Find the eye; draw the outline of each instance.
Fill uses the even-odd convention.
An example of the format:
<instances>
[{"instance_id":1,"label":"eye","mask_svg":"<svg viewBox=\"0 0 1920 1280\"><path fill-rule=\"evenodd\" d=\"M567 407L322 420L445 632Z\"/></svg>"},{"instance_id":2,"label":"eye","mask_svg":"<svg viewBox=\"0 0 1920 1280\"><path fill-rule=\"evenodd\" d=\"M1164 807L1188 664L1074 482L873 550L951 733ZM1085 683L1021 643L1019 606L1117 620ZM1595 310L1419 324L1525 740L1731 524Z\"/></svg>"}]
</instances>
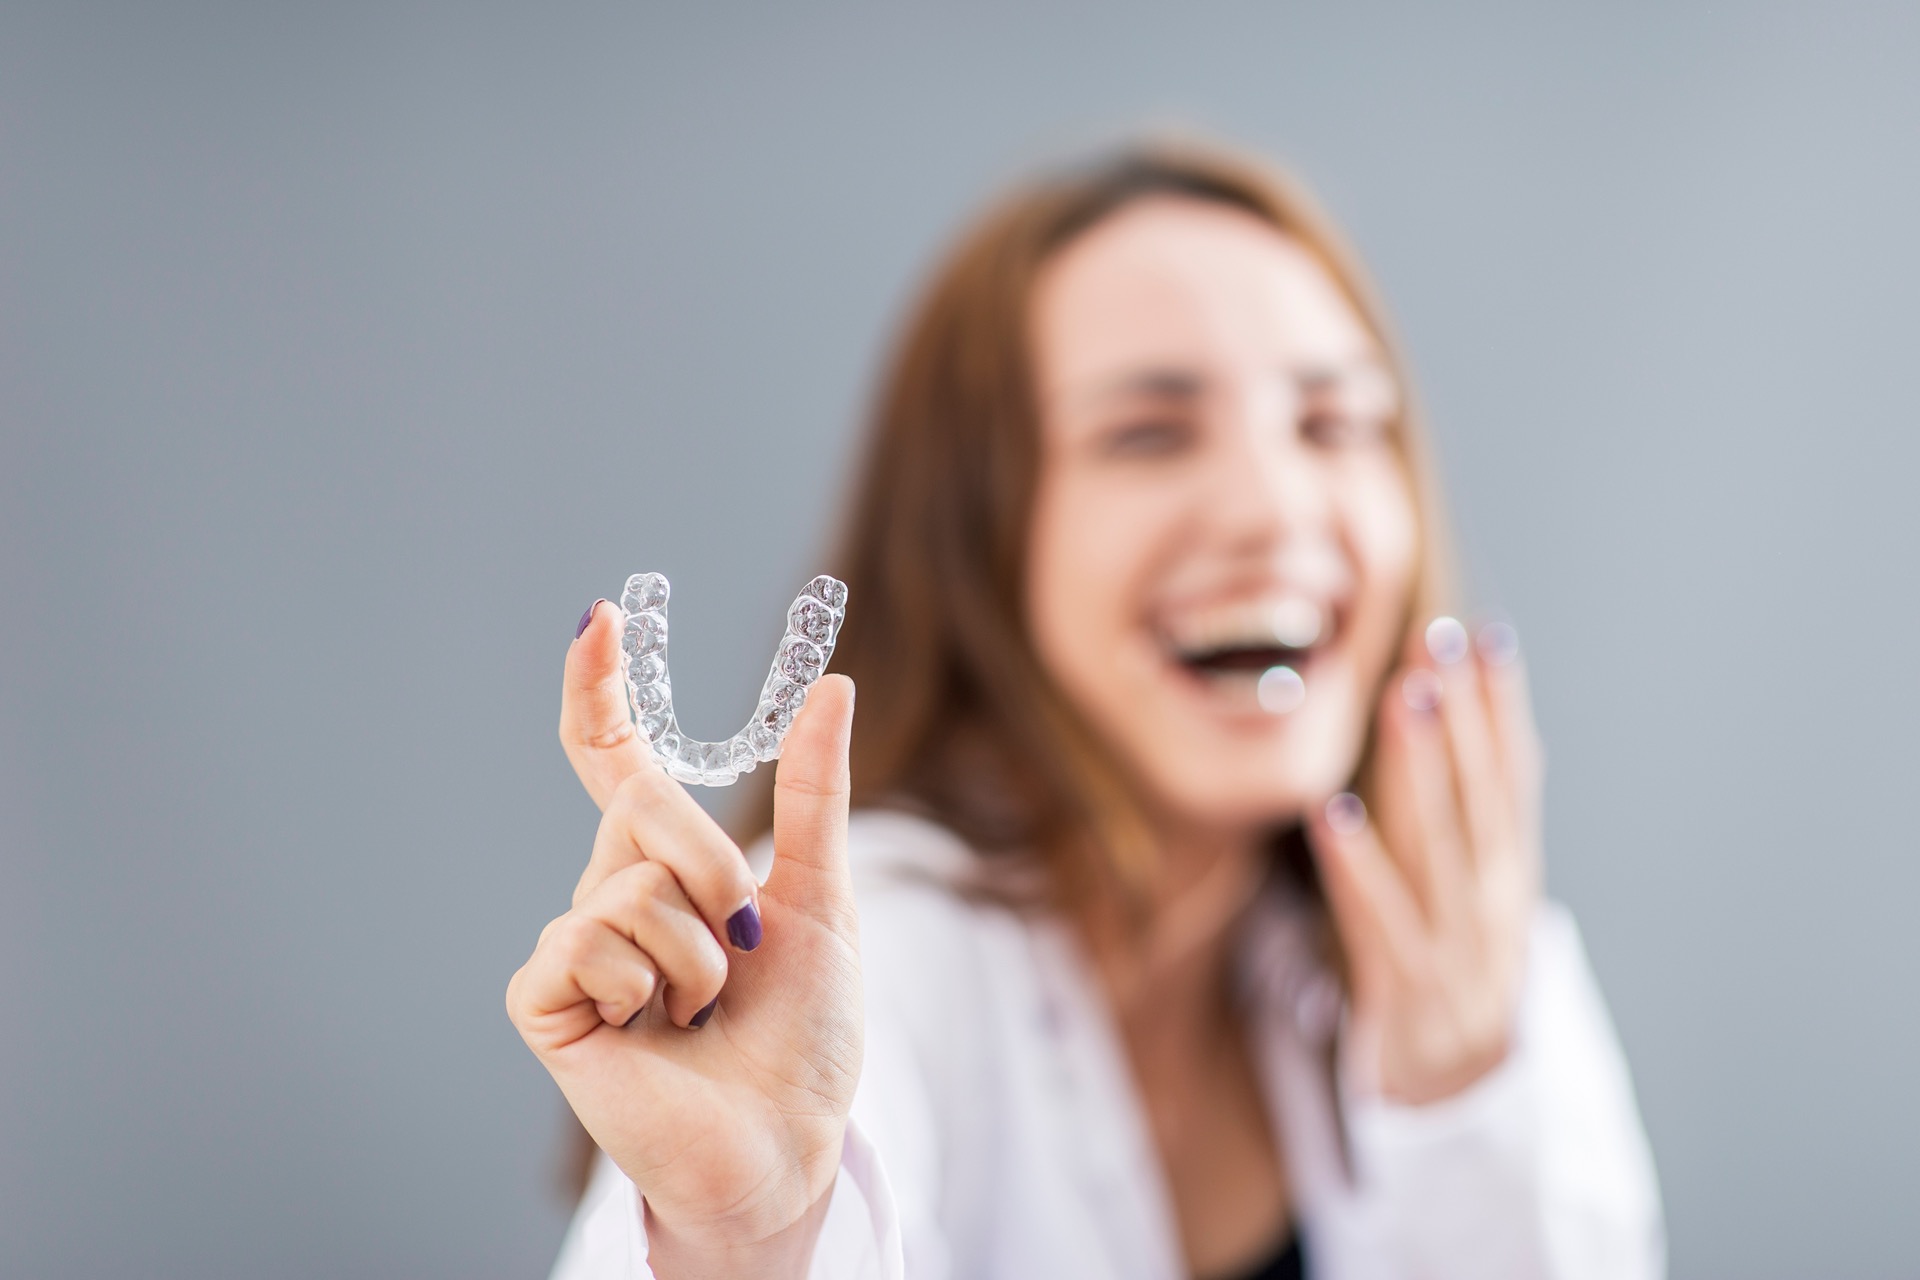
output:
<instances>
[{"instance_id":1,"label":"eye","mask_svg":"<svg viewBox=\"0 0 1920 1280\"><path fill-rule=\"evenodd\" d=\"M1363 448L1384 442L1390 433L1390 420L1380 416L1329 411L1308 413L1300 422L1301 435L1311 444L1326 449L1350 449Z\"/></svg>"},{"instance_id":2,"label":"eye","mask_svg":"<svg viewBox=\"0 0 1920 1280\"><path fill-rule=\"evenodd\" d=\"M1174 418L1152 418L1132 421L1104 433L1099 442L1100 452L1105 456L1119 458L1147 458L1171 456L1184 450L1192 441L1194 433L1190 423Z\"/></svg>"}]
</instances>

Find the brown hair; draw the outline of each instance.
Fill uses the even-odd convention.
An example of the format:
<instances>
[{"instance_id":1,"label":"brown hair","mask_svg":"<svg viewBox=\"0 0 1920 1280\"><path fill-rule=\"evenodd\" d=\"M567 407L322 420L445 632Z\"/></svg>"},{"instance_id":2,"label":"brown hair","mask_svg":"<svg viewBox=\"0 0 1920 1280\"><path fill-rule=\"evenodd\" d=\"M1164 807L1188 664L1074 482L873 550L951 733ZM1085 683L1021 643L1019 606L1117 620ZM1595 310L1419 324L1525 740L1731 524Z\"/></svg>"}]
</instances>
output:
<instances>
[{"instance_id":1,"label":"brown hair","mask_svg":"<svg viewBox=\"0 0 1920 1280\"><path fill-rule=\"evenodd\" d=\"M1449 595L1447 547L1423 432L1412 401L1408 369L1356 258L1310 196L1290 178L1249 158L1187 143L1140 145L1030 181L1001 199L961 237L912 309L874 405L866 446L828 570L848 583L850 607L832 664L855 679L860 697L852 748L854 804L915 809L948 827L987 857L977 888L1011 899L1015 884L1039 885L1039 896L1057 905L1109 897L1131 911L1142 907L1156 866L1153 836L1125 770L1044 674L1029 637L1023 602L1028 532L1041 456L1028 304L1043 268L1068 242L1131 203L1152 196L1176 196L1232 206L1288 233L1322 261L1373 330L1404 391L1394 436L1409 474L1423 526L1422 557L1409 615L1435 613ZM771 828L769 771L750 780L733 824L743 844ZM1279 834L1282 853L1312 882L1297 832ZM1010 857L1041 874L1026 878L1004 875Z\"/></svg>"}]
</instances>

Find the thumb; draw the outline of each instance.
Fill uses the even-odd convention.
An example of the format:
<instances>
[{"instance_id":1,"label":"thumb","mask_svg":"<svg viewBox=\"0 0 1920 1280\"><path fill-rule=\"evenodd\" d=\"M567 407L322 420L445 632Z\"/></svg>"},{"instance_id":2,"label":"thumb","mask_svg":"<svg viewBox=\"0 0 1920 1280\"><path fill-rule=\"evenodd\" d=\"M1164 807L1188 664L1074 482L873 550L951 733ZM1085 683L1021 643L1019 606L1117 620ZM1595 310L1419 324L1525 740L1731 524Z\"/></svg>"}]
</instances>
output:
<instances>
[{"instance_id":1,"label":"thumb","mask_svg":"<svg viewBox=\"0 0 1920 1280\"><path fill-rule=\"evenodd\" d=\"M843 675L825 675L814 684L785 741L775 778L773 832L775 859L766 888L802 911L818 917L836 912L852 900L845 848L850 792L849 752L855 696L853 681Z\"/></svg>"}]
</instances>

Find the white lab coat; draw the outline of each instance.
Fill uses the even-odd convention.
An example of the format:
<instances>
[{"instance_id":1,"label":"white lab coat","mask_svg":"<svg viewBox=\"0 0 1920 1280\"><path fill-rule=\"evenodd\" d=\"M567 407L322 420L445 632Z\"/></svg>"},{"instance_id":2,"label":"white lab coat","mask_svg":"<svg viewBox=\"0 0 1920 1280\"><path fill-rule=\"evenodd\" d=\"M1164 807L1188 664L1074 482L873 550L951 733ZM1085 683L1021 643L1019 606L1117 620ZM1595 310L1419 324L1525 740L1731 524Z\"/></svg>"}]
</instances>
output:
<instances>
[{"instance_id":1,"label":"white lab coat","mask_svg":"<svg viewBox=\"0 0 1920 1280\"><path fill-rule=\"evenodd\" d=\"M965 900L940 883L973 856L949 831L903 813L859 812L849 842L860 914L868 1042L840 1171L810 1274L817 1280L1185 1280L1171 1197L1113 1025L1087 964L1064 925ZM1343 1013L1338 988L1310 953L1301 904L1276 890L1260 900L1239 959L1249 1027L1311 1277L1315 1280L1386 1280L1404 1277L1601 1277L1638 1280L1664 1273L1664 1237L1655 1177L1624 1062L1569 914L1549 904L1535 922L1513 1050L1500 1067L1453 1099L1414 1108L1363 1095L1330 1048ZM556 1262L554 1280L649 1278L642 1216L634 1185L603 1156Z\"/></svg>"}]
</instances>

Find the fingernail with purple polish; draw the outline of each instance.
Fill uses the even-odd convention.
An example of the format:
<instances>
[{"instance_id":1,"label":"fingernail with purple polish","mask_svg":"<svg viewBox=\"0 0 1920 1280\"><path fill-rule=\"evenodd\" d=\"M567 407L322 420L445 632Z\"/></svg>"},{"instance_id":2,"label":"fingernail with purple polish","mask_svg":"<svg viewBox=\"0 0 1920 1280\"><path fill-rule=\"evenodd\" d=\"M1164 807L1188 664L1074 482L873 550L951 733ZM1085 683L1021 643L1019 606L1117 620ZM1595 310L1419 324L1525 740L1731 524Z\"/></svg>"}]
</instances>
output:
<instances>
[{"instance_id":1,"label":"fingernail with purple polish","mask_svg":"<svg viewBox=\"0 0 1920 1280\"><path fill-rule=\"evenodd\" d=\"M1519 645L1516 629L1506 622L1496 621L1482 626L1475 636L1475 644L1482 658L1489 666L1502 667L1510 664L1518 657Z\"/></svg>"},{"instance_id":2,"label":"fingernail with purple polish","mask_svg":"<svg viewBox=\"0 0 1920 1280\"><path fill-rule=\"evenodd\" d=\"M1354 835L1365 827L1367 820L1365 805L1358 796L1350 792L1342 792L1332 797L1327 803L1325 809L1327 823L1337 834Z\"/></svg>"},{"instance_id":3,"label":"fingernail with purple polish","mask_svg":"<svg viewBox=\"0 0 1920 1280\"><path fill-rule=\"evenodd\" d=\"M626 1021L621 1024L623 1029L631 1026L640 1016L644 1011L646 1006L643 1002L629 1017Z\"/></svg>"},{"instance_id":4,"label":"fingernail with purple polish","mask_svg":"<svg viewBox=\"0 0 1920 1280\"><path fill-rule=\"evenodd\" d=\"M1439 677L1433 672L1420 667L1406 673L1401 684L1401 694L1407 705L1416 712L1429 713L1436 709L1441 699L1442 686Z\"/></svg>"},{"instance_id":5,"label":"fingernail with purple polish","mask_svg":"<svg viewBox=\"0 0 1920 1280\"><path fill-rule=\"evenodd\" d=\"M762 921L754 903L750 899L734 912L728 919L726 924L728 939L734 947L741 951L750 952L760 945L763 935Z\"/></svg>"},{"instance_id":6,"label":"fingernail with purple polish","mask_svg":"<svg viewBox=\"0 0 1920 1280\"><path fill-rule=\"evenodd\" d=\"M1435 662L1443 666L1453 665L1465 659L1470 651L1470 643L1465 627L1455 618L1443 615L1434 619L1427 627L1425 633L1425 646Z\"/></svg>"},{"instance_id":7,"label":"fingernail with purple polish","mask_svg":"<svg viewBox=\"0 0 1920 1280\"><path fill-rule=\"evenodd\" d=\"M718 996L710 1001L690 1019L689 1028L696 1029L704 1026L711 1017L717 1006Z\"/></svg>"},{"instance_id":8,"label":"fingernail with purple polish","mask_svg":"<svg viewBox=\"0 0 1920 1280\"><path fill-rule=\"evenodd\" d=\"M604 603L604 599L596 599L582 615L576 627L576 640L580 637L591 622L599 604Z\"/></svg>"}]
</instances>

